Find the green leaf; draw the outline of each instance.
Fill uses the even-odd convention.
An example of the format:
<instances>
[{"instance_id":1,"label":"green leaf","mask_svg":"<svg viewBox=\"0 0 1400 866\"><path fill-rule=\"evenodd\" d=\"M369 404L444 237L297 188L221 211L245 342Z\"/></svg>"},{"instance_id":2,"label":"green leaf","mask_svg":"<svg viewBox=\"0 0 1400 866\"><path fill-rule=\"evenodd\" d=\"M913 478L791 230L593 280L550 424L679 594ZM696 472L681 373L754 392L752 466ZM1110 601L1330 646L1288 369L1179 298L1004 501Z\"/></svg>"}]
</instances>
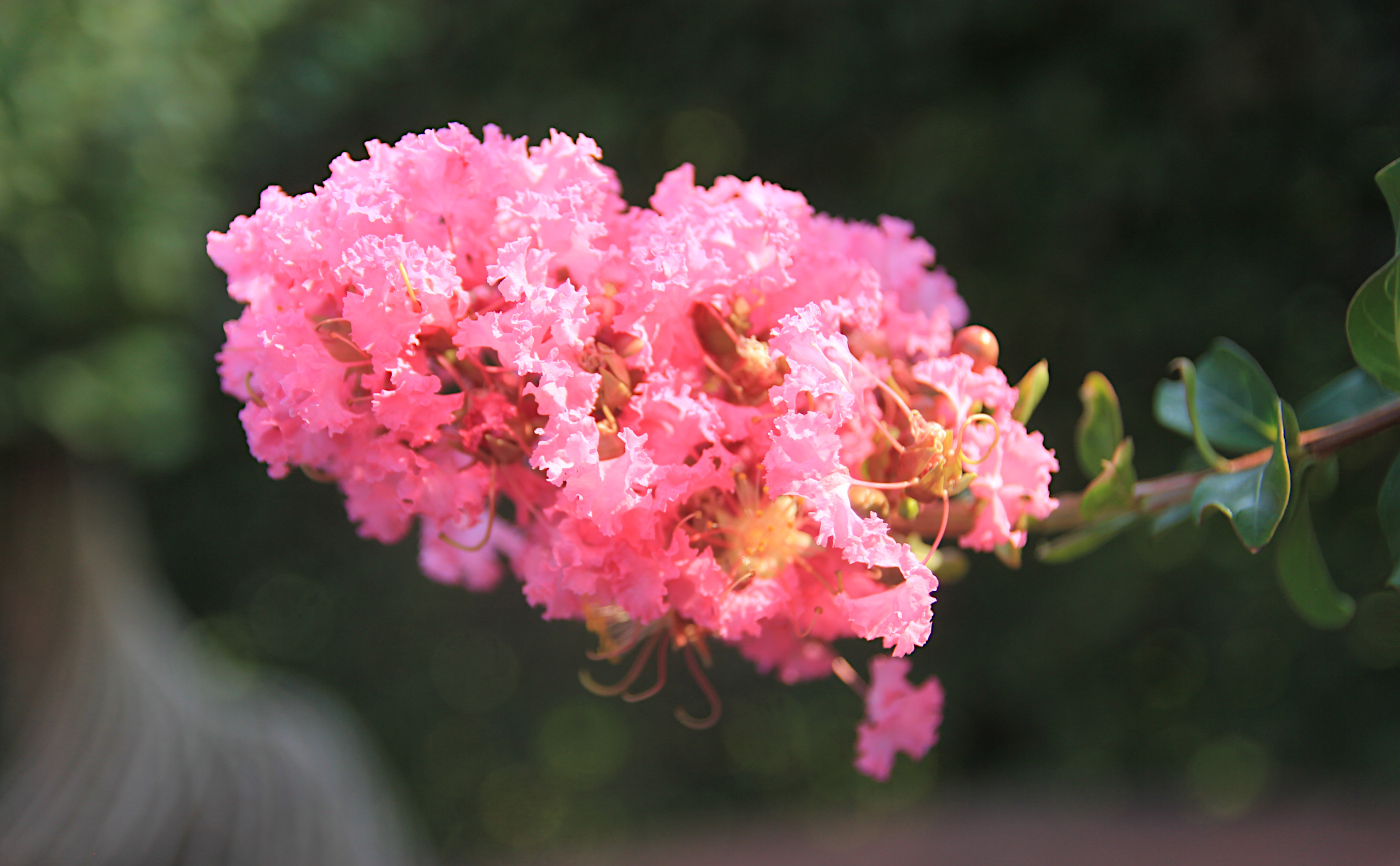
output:
<instances>
[{"instance_id":1,"label":"green leaf","mask_svg":"<svg viewBox=\"0 0 1400 866\"><path fill-rule=\"evenodd\" d=\"M1043 359L1029 370L1016 386L1019 396L1012 414L1013 419L1024 425L1028 423L1033 412L1047 391L1049 382L1048 362Z\"/></svg>"},{"instance_id":2,"label":"green leaf","mask_svg":"<svg viewBox=\"0 0 1400 866\"><path fill-rule=\"evenodd\" d=\"M1338 376L1303 400L1298 406L1298 418L1302 427L1308 429L1326 426L1354 417L1400 397L1398 393L1383 386L1372 376L1361 368L1354 368Z\"/></svg>"},{"instance_id":3,"label":"green leaf","mask_svg":"<svg viewBox=\"0 0 1400 866\"><path fill-rule=\"evenodd\" d=\"M1195 366L1189 359L1175 358L1168 367L1180 375L1190 432L1199 455L1207 464L1216 469L1224 469L1227 461L1217 453L1206 436L1199 417L1197 379ZM1160 386L1158 394L1162 393Z\"/></svg>"},{"instance_id":4,"label":"green leaf","mask_svg":"<svg viewBox=\"0 0 1400 866\"><path fill-rule=\"evenodd\" d=\"M1123 437L1123 428L1118 398L1107 378L1098 372L1089 372L1079 390L1079 396L1084 409L1076 427L1076 442L1078 459L1086 477L1095 478L1102 470L1104 461L1111 460L1115 450Z\"/></svg>"},{"instance_id":5,"label":"green leaf","mask_svg":"<svg viewBox=\"0 0 1400 866\"><path fill-rule=\"evenodd\" d=\"M1398 456L1389 469L1382 484L1377 505L1377 513L1391 553L1393 558L1400 559L1400 456Z\"/></svg>"},{"instance_id":6,"label":"green leaf","mask_svg":"<svg viewBox=\"0 0 1400 866\"><path fill-rule=\"evenodd\" d=\"M1316 502L1324 501L1334 493L1338 485L1340 472L1338 456L1334 454L1314 462L1309 472L1308 485L1308 493L1311 499ZM1295 460L1295 472L1299 471Z\"/></svg>"},{"instance_id":7,"label":"green leaf","mask_svg":"<svg viewBox=\"0 0 1400 866\"><path fill-rule=\"evenodd\" d=\"M1163 509L1152 518L1149 529L1152 536L1160 535L1175 526L1183 522L1191 516L1190 502L1181 502Z\"/></svg>"},{"instance_id":8,"label":"green leaf","mask_svg":"<svg viewBox=\"0 0 1400 866\"><path fill-rule=\"evenodd\" d=\"M994 553L998 559L1002 564L1011 569L1019 569L1022 564L1022 548L1008 542L1005 542L994 546Z\"/></svg>"},{"instance_id":9,"label":"green leaf","mask_svg":"<svg viewBox=\"0 0 1400 866\"><path fill-rule=\"evenodd\" d=\"M1197 407L1201 430L1208 441L1219 449L1241 453L1268 447L1275 439L1275 404L1278 398L1273 385L1257 362L1243 349L1228 339L1218 337L1195 365L1197 384ZM1159 383L1154 399L1154 413L1161 424L1187 437L1193 436L1184 383L1165 380Z\"/></svg>"},{"instance_id":10,"label":"green leaf","mask_svg":"<svg viewBox=\"0 0 1400 866\"><path fill-rule=\"evenodd\" d=\"M1283 422L1284 444L1287 454L1292 455L1295 459L1298 458L1298 450L1301 446L1299 422L1296 413L1293 408L1288 402L1280 400L1281 413ZM1306 457L1309 461L1315 458Z\"/></svg>"},{"instance_id":11,"label":"green leaf","mask_svg":"<svg viewBox=\"0 0 1400 866\"><path fill-rule=\"evenodd\" d=\"M1268 461L1263 465L1239 472L1206 476L1198 485L1192 497L1191 505L1198 522L1207 508L1215 508L1229 517L1240 540L1251 552L1256 552L1271 540L1289 502L1290 481L1283 401L1276 399L1274 415L1276 435L1275 448Z\"/></svg>"},{"instance_id":12,"label":"green leaf","mask_svg":"<svg viewBox=\"0 0 1400 866\"><path fill-rule=\"evenodd\" d=\"M1298 496L1292 515L1279 533L1275 549L1277 574L1284 594L1301 618L1314 627L1322 629L1337 629L1347 624L1355 610L1355 602L1350 596L1338 590L1331 577L1317 539L1310 513L1308 496Z\"/></svg>"},{"instance_id":13,"label":"green leaf","mask_svg":"<svg viewBox=\"0 0 1400 866\"><path fill-rule=\"evenodd\" d=\"M1038 559L1043 562L1053 564L1065 563L1079 558L1097 549L1137 521L1140 516L1134 513L1120 515L1076 531L1064 533L1051 540L1042 542L1037 546L1036 553Z\"/></svg>"},{"instance_id":14,"label":"green leaf","mask_svg":"<svg viewBox=\"0 0 1400 866\"><path fill-rule=\"evenodd\" d=\"M1377 171L1375 180L1387 202L1396 234L1396 253L1400 256L1400 158Z\"/></svg>"},{"instance_id":15,"label":"green leaf","mask_svg":"<svg viewBox=\"0 0 1400 866\"><path fill-rule=\"evenodd\" d=\"M1348 309L1346 323L1347 334L1353 355L1359 365L1370 373L1383 385L1394 390L1400 390L1400 287L1400 259L1392 258L1384 267L1369 278L1354 296Z\"/></svg>"},{"instance_id":16,"label":"green leaf","mask_svg":"<svg viewBox=\"0 0 1400 866\"><path fill-rule=\"evenodd\" d=\"M1356 362L1388 389L1400 391L1400 160L1381 169L1376 176L1376 181L1388 203L1396 233L1396 254L1364 283L1354 296L1347 311L1346 326L1348 341Z\"/></svg>"},{"instance_id":17,"label":"green leaf","mask_svg":"<svg viewBox=\"0 0 1400 866\"><path fill-rule=\"evenodd\" d=\"M1112 459L1103 463L1103 469L1084 491L1079 508L1081 516L1088 522L1106 514L1131 508L1135 502L1134 489L1137 479L1133 463L1134 450L1132 439L1128 437L1122 440L1114 452Z\"/></svg>"}]
</instances>

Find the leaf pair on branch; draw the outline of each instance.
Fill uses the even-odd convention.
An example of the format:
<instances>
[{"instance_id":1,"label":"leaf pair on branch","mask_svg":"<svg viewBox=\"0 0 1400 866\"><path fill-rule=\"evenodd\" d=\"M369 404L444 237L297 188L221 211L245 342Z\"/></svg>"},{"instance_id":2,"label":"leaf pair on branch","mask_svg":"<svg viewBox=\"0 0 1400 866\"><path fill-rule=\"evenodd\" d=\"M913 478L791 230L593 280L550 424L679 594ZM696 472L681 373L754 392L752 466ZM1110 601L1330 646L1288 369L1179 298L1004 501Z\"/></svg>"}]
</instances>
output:
<instances>
[{"instance_id":1,"label":"leaf pair on branch","mask_svg":"<svg viewBox=\"0 0 1400 866\"><path fill-rule=\"evenodd\" d=\"M1220 337L1196 362L1178 357L1170 367L1178 379L1161 381L1154 396L1154 414L1161 424L1189 438L1207 468L1138 482L1132 464L1132 439L1124 437L1117 399L1106 377L1090 372L1079 392L1084 409L1076 433L1077 454L1084 472L1094 479L1078 499L1079 526L1039 546L1041 560L1060 563L1084 555L1148 516L1157 533L1193 515L1197 522L1212 508L1227 516L1244 547L1255 553L1273 541L1279 586L1300 616L1316 628L1340 628L1352 618L1356 602L1333 583L1313 526L1307 488L1312 476L1335 474L1334 451L1400 423L1400 255L1400 160L1379 172L1376 179L1389 204L1397 235L1397 253L1357 291L1347 315L1348 339L1360 368L1344 373L1294 408L1280 397L1258 362L1237 344ZM1395 460L1382 487L1377 510L1393 555L1400 561L1400 459ZM1400 568L1397 564L1388 585L1400 591Z\"/></svg>"}]
</instances>

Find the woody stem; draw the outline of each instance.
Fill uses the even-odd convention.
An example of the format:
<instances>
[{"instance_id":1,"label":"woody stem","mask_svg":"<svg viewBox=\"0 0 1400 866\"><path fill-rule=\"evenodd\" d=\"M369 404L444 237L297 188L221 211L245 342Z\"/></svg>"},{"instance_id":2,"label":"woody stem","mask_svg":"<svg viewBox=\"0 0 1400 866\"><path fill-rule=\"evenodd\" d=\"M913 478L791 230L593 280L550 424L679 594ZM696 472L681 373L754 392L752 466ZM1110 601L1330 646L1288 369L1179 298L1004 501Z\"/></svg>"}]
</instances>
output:
<instances>
[{"instance_id":1,"label":"woody stem","mask_svg":"<svg viewBox=\"0 0 1400 866\"><path fill-rule=\"evenodd\" d=\"M1290 450L1290 457L1322 458L1400 424L1400 398L1351 418L1329 425L1300 432L1298 447ZM1200 480L1215 472L1211 468L1174 473L1143 480L1134 485L1134 495L1150 510L1157 510L1188 500ZM932 534L945 519L948 523L947 531L956 536L970 530L975 516L975 503L955 500L946 509L939 503L929 503L912 522L892 520L895 528ZM1054 534L1084 525L1079 512L1080 492L1057 494L1058 507L1044 519L1031 524L1028 529L1045 534ZM1226 461L1224 472L1239 472L1265 464L1274 452L1271 446Z\"/></svg>"}]
</instances>

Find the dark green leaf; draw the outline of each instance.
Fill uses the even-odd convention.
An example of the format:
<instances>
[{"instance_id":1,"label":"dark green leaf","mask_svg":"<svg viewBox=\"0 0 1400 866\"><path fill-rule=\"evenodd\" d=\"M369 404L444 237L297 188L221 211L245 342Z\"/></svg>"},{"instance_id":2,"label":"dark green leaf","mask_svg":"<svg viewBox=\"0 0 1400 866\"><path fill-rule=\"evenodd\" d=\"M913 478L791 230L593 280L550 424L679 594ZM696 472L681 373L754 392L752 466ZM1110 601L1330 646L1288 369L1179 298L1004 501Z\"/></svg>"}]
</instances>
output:
<instances>
[{"instance_id":1,"label":"dark green leaf","mask_svg":"<svg viewBox=\"0 0 1400 866\"><path fill-rule=\"evenodd\" d=\"M1279 533L1276 549L1276 570L1284 594L1301 618L1316 628L1335 629L1344 626L1351 618L1355 610L1355 600L1337 589L1331 577L1317 540L1310 513L1308 496L1298 496L1294 508L1294 512Z\"/></svg>"},{"instance_id":2,"label":"dark green leaf","mask_svg":"<svg viewBox=\"0 0 1400 866\"><path fill-rule=\"evenodd\" d=\"M1123 428L1118 398L1108 379L1099 372L1089 372L1079 390L1083 411L1076 428L1077 457L1086 476L1094 478L1102 471L1104 462L1112 459L1115 450L1123 437Z\"/></svg>"},{"instance_id":3,"label":"dark green leaf","mask_svg":"<svg viewBox=\"0 0 1400 866\"><path fill-rule=\"evenodd\" d=\"M1318 502L1324 501L1329 498L1336 489L1339 479L1339 462L1335 454L1317 461L1309 471L1308 492L1311 499Z\"/></svg>"},{"instance_id":4,"label":"dark green leaf","mask_svg":"<svg viewBox=\"0 0 1400 866\"><path fill-rule=\"evenodd\" d=\"M1263 547L1273 535L1286 509L1290 490L1290 471L1287 458L1282 400L1275 400L1275 429L1277 433L1274 450L1266 464L1245 471L1207 476L1198 485L1192 497L1192 510L1199 521L1206 508L1215 508L1229 517L1241 542L1253 553Z\"/></svg>"},{"instance_id":5,"label":"dark green leaf","mask_svg":"<svg viewBox=\"0 0 1400 866\"><path fill-rule=\"evenodd\" d=\"M1276 434L1274 427L1276 392L1264 371L1246 351L1228 339L1217 338L1209 350L1196 362L1197 388L1197 406L1202 432L1215 447L1228 451L1247 452L1266 447L1274 441ZM1154 412L1160 424L1189 437L1193 435L1183 382L1162 381L1159 385L1154 398Z\"/></svg>"},{"instance_id":6,"label":"dark green leaf","mask_svg":"<svg viewBox=\"0 0 1400 866\"><path fill-rule=\"evenodd\" d=\"M995 546L994 553L998 559L1007 567L1013 569L1019 569L1022 564L1022 548L1008 542L1004 542Z\"/></svg>"},{"instance_id":7,"label":"dark green leaf","mask_svg":"<svg viewBox=\"0 0 1400 866\"><path fill-rule=\"evenodd\" d=\"M1311 429L1336 423L1363 413L1400 397L1397 393L1382 386L1371 375L1361 368L1355 368L1338 376L1303 400L1298 406L1298 419L1303 429Z\"/></svg>"},{"instance_id":8,"label":"dark green leaf","mask_svg":"<svg viewBox=\"0 0 1400 866\"><path fill-rule=\"evenodd\" d=\"M1186 520L1191 516L1190 502L1181 502L1164 509L1153 517L1150 526L1150 533L1155 536L1163 533Z\"/></svg>"},{"instance_id":9,"label":"dark green leaf","mask_svg":"<svg viewBox=\"0 0 1400 866\"><path fill-rule=\"evenodd\" d=\"M1348 339L1354 357L1359 365L1374 376L1380 383L1391 390L1400 391L1400 159L1379 170L1376 181L1388 203L1396 233L1396 254L1363 284L1353 298L1347 312L1346 326Z\"/></svg>"},{"instance_id":10,"label":"dark green leaf","mask_svg":"<svg viewBox=\"0 0 1400 866\"><path fill-rule=\"evenodd\" d=\"M1122 440L1114 452L1112 459L1104 463L1103 469L1084 491L1080 505L1080 514L1088 522L1106 514L1131 508L1135 500L1133 489L1137 479L1133 463L1134 450L1131 436Z\"/></svg>"},{"instance_id":11,"label":"dark green leaf","mask_svg":"<svg viewBox=\"0 0 1400 866\"><path fill-rule=\"evenodd\" d=\"M1051 540L1042 542L1037 546L1036 555L1040 561L1053 564L1068 562L1081 557L1095 550L1137 521L1140 516L1134 513L1120 515L1100 523L1060 535Z\"/></svg>"},{"instance_id":12,"label":"dark green leaf","mask_svg":"<svg viewBox=\"0 0 1400 866\"><path fill-rule=\"evenodd\" d=\"M1168 367L1180 375L1183 400L1187 415L1189 434L1193 439L1197 453L1206 464L1217 469L1224 469L1227 461L1217 453L1206 436L1200 420L1198 408L1198 394L1196 370L1193 362L1185 358L1175 358ZM1163 393L1163 389L1159 387L1159 396Z\"/></svg>"},{"instance_id":13,"label":"dark green leaf","mask_svg":"<svg viewBox=\"0 0 1400 866\"><path fill-rule=\"evenodd\" d=\"M1044 358L1028 371L1016 386L1019 394L1017 403L1012 413L1013 419L1023 424L1027 424L1034 410L1046 392L1049 382L1048 362Z\"/></svg>"},{"instance_id":14,"label":"dark green leaf","mask_svg":"<svg viewBox=\"0 0 1400 866\"><path fill-rule=\"evenodd\" d=\"M1386 166L1376 173L1375 180L1387 202L1396 234L1396 253L1400 256L1400 160L1396 160Z\"/></svg>"},{"instance_id":15,"label":"dark green leaf","mask_svg":"<svg viewBox=\"0 0 1400 866\"><path fill-rule=\"evenodd\" d=\"M1384 267L1369 278L1354 296L1348 309L1346 322L1347 334L1353 355L1359 365L1373 375L1381 384L1393 390L1400 390L1400 286L1400 259L1392 258Z\"/></svg>"},{"instance_id":16,"label":"dark green leaf","mask_svg":"<svg viewBox=\"0 0 1400 866\"><path fill-rule=\"evenodd\" d=\"M1297 460L1297 450L1300 446L1300 431L1298 419L1296 413L1291 405L1285 401L1280 400L1281 414L1283 423L1284 443L1288 454L1293 455Z\"/></svg>"}]
</instances>

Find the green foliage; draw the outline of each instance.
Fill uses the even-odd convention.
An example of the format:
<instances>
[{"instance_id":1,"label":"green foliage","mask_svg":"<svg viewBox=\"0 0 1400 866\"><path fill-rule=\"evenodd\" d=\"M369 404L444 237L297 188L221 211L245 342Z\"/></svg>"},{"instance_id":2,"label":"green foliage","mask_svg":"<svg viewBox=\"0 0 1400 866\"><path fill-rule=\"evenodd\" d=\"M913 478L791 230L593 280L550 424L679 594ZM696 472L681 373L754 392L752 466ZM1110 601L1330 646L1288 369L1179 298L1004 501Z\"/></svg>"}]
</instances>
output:
<instances>
[{"instance_id":1,"label":"green foliage","mask_svg":"<svg viewBox=\"0 0 1400 866\"><path fill-rule=\"evenodd\" d=\"M228 3L217 0L85 0L78 2L6 4L0 11L0 331L0 377L9 372L26 398L0 406L0 444L16 443L41 429L84 458L120 460L139 467L171 469L185 462L196 450L202 397L195 371L208 369L208 348L187 336L220 285L205 256L203 233L227 220L228 209L210 158L239 122L238 90L248 82L264 37L304 5L304 0Z\"/></svg>"},{"instance_id":2,"label":"green foliage","mask_svg":"<svg viewBox=\"0 0 1400 866\"><path fill-rule=\"evenodd\" d=\"M1382 385L1394 391L1400 391L1400 159L1377 172L1376 180L1389 205L1397 239L1397 253L1379 270L1368 279L1356 293L1347 312L1346 331L1353 355L1359 365L1373 375Z\"/></svg>"},{"instance_id":3,"label":"green foliage","mask_svg":"<svg viewBox=\"0 0 1400 866\"><path fill-rule=\"evenodd\" d=\"M1299 616L1312 627L1323 629L1339 629L1351 620L1356 607L1354 600L1335 586L1322 553L1313 524L1309 497L1300 494L1294 498L1296 503L1280 531L1275 547L1276 572L1285 596Z\"/></svg>"},{"instance_id":4,"label":"green foliage","mask_svg":"<svg viewBox=\"0 0 1400 866\"><path fill-rule=\"evenodd\" d=\"M1017 384L1018 399L1012 414L1014 420L1026 425L1049 387L1048 361L1043 359L1031 367Z\"/></svg>"},{"instance_id":5,"label":"green foliage","mask_svg":"<svg viewBox=\"0 0 1400 866\"><path fill-rule=\"evenodd\" d=\"M1176 358L1169 367L1179 374L1189 429L1198 453L1207 464L1216 469L1223 469L1227 461L1214 450L1207 437L1200 419L1200 414L1198 406L1197 377L1195 366L1190 360L1183 358ZM1156 396L1160 398L1164 392L1160 386ZM1160 410L1157 416L1162 419L1163 415ZM1162 402L1158 399L1157 406L1161 406Z\"/></svg>"},{"instance_id":6,"label":"green foliage","mask_svg":"<svg viewBox=\"0 0 1400 866\"><path fill-rule=\"evenodd\" d=\"M1400 256L1400 159L1397 159L1378 171L1374 179L1380 188L1388 206L1396 237L1396 253Z\"/></svg>"},{"instance_id":7,"label":"green foliage","mask_svg":"<svg viewBox=\"0 0 1400 866\"><path fill-rule=\"evenodd\" d=\"M1154 515L1149 525L1149 530L1153 536L1159 536L1189 519L1192 513L1190 501L1176 503L1163 509Z\"/></svg>"},{"instance_id":8,"label":"green foliage","mask_svg":"<svg viewBox=\"0 0 1400 866\"><path fill-rule=\"evenodd\" d=\"M1037 559L1048 564L1062 564L1081 558L1094 551L1138 521L1139 515L1130 513L1119 515L1081 529L1059 535L1053 539L1041 542L1036 549Z\"/></svg>"},{"instance_id":9,"label":"green foliage","mask_svg":"<svg viewBox=\"0 0 1400 866\"><path fill-rule=\"evenodd\" d=\"M1112 459L1115 451L1123 437L1123 427L1118 398L1112 386L1103 374L1091 371L1085 378L1079 390L1083 411L1076 428L1076 443L1079 462L1086 476L1094 478L1102 471L1104 462Z\"/></svg>"},{"instance_id":10,"label":"green foliage","mask_svg":"<svg viewBox=\"0 0 1400 866\"><path fill-rule=\"evenodd\" d=\"M1252 552L1256 552L1270 541L1285 512L1290 495L1290 471L1287 455L1287 440L1283 402L1276 399L1274 428L1276 432L1275 447L1267 462L1259 466L1239 472L1209 475L1198 484L1192 498L1192 509L1199 523L1205 509L1214 508L1229 517L1241 542Z\"/></svg>"},{"instance_id":11,"label":"green foliage","mask_svg":"<svg viewBox=\"0 0 1400 866\"><path fill-rule=\"evenodd\" d=\"M1137 477L1133 464L1134 449L1132 440L1129 436L1118 443L1111 460L1105 461L1102 470L1084 491L1079 508L1081 516L1087 521L1093 521L1107 514L1131 508L1135 502L1134 487Z\"/></svg>"},{"instance_id":12,"label":"green foliage","mask_svg":"<svg viewBox=\"0 0 1400 866\"><path fill-rule=\"evenodd\" d=\"M1400 264L1393 260L1366 281L1354 297L1347 316L1347 333L1356 362L1387 387L1394 389L1400 388Z\"/></svg>"},{"instance_id":13,"label":"green foliage","mask_svg":"<svg viewBox=\"0 0 1400 866\"><path fill-rule=\"evenodd\" d=\"M1383 386L1372 376L1362 368L1354 368L1335 378L1300 402L1297 411L1300 426L1304 429L1312 429L1336 423L1363 413L1400 397L1397 393Z\"/></svg>"},{"instance_id":14,"label":"green foliage","mask_svg":"<svg viewBox=\"0 0 1400 866\"><path fill-rule=\"evenodd\" d=\"M1267 447L1277 438L1276 417L1277 396L1273 385L1256 360L1237 344L1223 337L1215 340L1209 350L1194 365L1197 415L1198 423L1193 423L1188 397L1190 363L1180 359L1173 364L1182 372L1183 382L1161 381L1154 398L1154 412L1160 424L1191 438L1198 432L1213 446L1226 451L1247 452ZM1206 449L1201 453L1210 460Z\"/></svg>"},{"instance_id":15,"label":"green foliage","mask_svg":"<svg viewBox=\"0 0 1400 866\"><path fill-rule=\"evenodd\" d=\"M196 380L187 361L188 347L167 330L153 326L136 326L77 350L49 353L27 368L19 380L21 403L27 416L58 439L70 452L89 460L120 459L140 468L168 469L188 458L194 446L199 420L192 407Z\"/></svg>"}]
</instances>

